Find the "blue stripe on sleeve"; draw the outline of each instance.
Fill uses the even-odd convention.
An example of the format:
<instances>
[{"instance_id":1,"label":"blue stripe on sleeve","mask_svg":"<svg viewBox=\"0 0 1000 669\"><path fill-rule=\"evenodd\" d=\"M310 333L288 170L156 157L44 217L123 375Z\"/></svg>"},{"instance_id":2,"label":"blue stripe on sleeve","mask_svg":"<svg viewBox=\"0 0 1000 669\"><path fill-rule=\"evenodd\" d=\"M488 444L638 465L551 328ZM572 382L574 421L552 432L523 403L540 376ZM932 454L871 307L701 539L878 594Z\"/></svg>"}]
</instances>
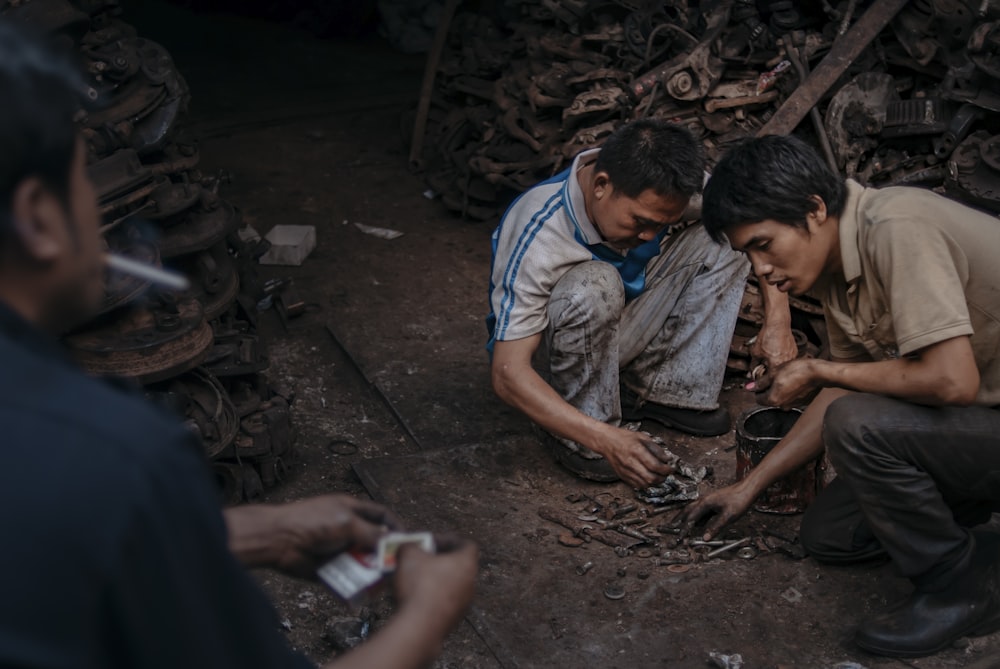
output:
<instances>
[{"instance_id":1,"label":"blue stripe on sleeve","mask_svg":"<svg viewBox=\"0 0 1000 669\"><path fill-rule=\"evenodd\" d=\"M552 217L563 204L561 190L553 194L540 210L535 213L529 223L522 232L512 253L506 269L502 283L504 290L500 305L500 312L497 316L488 348L492 348L492 342L498 339L502 339L508 328L514 301L514 293L513 288L522 261L532 241L548 219Z\"/></svg>"}]
</instances>

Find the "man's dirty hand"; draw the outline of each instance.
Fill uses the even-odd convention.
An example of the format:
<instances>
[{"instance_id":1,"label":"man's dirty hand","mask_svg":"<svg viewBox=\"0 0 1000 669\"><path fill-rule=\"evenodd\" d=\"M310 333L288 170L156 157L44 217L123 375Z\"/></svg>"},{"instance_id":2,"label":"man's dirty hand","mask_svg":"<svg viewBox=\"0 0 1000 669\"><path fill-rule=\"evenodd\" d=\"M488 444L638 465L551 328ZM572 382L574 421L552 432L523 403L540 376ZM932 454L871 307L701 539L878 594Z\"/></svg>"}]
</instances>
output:
<instances>
[{"instance_id":1,"label":"man's dirty hand","mask_svg":"<svg viewBox=\"0 0 1000 669\"><path fill-rule=\"evenodd\" d=\"M740 484L735 484L710 493L693 502L680 511L673 519L674 526L681 529L680 538L689 536L699 522L708 519L702 538L707 541L712 539L719 531L746 513L755 498L750 491Z\"/></svg>"},{"instance_id":2,"label":"man's dirty hand","mask_svg":"<svg viewBox=\"0 0 1000 669\"><path fill-rule=\"evenodd\" d=\"M615 442L605 449L602 453L623 481L636 488L644 488L661 483L669 475L674 471L673 462L669 460L663 448L647 435L620 428L615 428Z\"/></svg>"},{"instance_id":3,"label":"man's dirty hand","mask_svg":"<svg viewBox=\"0 0 1000 669\"><path fill-rule=\"evenodd\" d=\"M823 362L809 358L791 360L777 368L770 369L766 375L757 381L753 389L757 394L757 403L778 407L786 410L807 404L821 388L814 368Z\"/></svg>"}]
</instances>

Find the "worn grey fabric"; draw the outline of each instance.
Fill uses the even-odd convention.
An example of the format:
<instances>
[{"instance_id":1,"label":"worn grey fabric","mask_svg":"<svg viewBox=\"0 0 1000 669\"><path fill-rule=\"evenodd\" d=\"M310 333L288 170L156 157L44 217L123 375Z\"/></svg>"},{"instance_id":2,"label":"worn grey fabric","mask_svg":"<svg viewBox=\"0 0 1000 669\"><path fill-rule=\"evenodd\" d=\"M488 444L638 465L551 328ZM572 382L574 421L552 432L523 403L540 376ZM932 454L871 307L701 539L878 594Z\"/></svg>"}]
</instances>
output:
<instances>
[{"instance_id":1,"label":"worn grey fabric","mask_svg":"<svg viewBox=\"0 0 1000 669\"><path fill-rule=\"evenodd\" d=\"M553 388L570 404L591 417L615 425L621 424L620 383L624 383L643 399L674 407L702 410L717 408L728 352L749 267L743 255L712 241L701 226L693 226L672 236L662 252L647 266L647 287L641 296L626 304L622 280L613 265L599 261L583 262L566 273L557 283L548 304L549 323L536 364Z\"/></svg>"}]
</instances>

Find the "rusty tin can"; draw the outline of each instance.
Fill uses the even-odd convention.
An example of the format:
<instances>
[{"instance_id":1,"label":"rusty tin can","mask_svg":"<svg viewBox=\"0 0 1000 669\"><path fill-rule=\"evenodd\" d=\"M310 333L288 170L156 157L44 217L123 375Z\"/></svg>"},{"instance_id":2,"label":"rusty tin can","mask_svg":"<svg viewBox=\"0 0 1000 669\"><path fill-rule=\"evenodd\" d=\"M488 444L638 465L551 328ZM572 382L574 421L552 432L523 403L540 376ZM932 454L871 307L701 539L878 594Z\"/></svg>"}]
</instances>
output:
<instances>
[{"instance_id":1,"label":"rusty tin can","mask_svg":"<svg viewBox=\"0 0 1000 669\"><path fill-rule=\"evenodd\" d=\"M742 480L790 430L802 413L801 409L784 410L773 407L756 407L743 413L738 420L736 430L737 480ZM753 509L766 513L787 514L802 513L813 500L824 482L822 458L809 462L797 471L771 484L758 498Z\"/></svg>"}]
</instances>

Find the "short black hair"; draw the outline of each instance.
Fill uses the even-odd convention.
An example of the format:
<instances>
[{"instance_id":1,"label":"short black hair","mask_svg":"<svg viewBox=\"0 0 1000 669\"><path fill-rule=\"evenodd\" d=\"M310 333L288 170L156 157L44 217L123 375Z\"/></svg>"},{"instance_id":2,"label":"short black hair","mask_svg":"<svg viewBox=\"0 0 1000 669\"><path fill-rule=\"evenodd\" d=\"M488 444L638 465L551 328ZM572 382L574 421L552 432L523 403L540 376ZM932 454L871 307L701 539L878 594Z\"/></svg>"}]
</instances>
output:
<instances>
[{"instance_id":1,"label":"short black hair","mask_svg":"<svg viewBox=\"0 0 1000 669\"><path fill-rule=\"evenodd\" d=\"M657 119L644 119L625 124L616 129L602 146L596 161L595 172L606 171L615 191L630 198L636 198L649 189L662 196L688 198L700 192L704 178L704 152L700 144L685 127Z\"/></svg>"},{"instance_id":2,"label":"short black hair","mask_svg":"<svg viewBox=\"0 0 1000 669\"><path fill-rule=\"evenodd\" d=\"M28 177L37 177L58 197L65 202L68 198L69 179L78 130L73 118L81 106L82 79L70 61L45 45L40 37L33 35L23 26L0 20L0 136L0 240L10 234L11 198L18 184Z\"/></svg>"},{"instance_id":3,"label":"short black hair","mask_svg":"<svg viewBox=\"0 0 1000 669\"><path fill-rule=\"evenodd\" d=\"M809 196L818 195L823 201L829 215L840 216L846 197L845 181L840 175L834 174L811 146L796 137L774 135L746 139L729 150L717 164L705 188L702 207L702 222L710 236L718 242L725 241L725 230L736 225L770 220L805 229L808 214L816 210L818 204Z\"/></svg>"}]
</instances>

